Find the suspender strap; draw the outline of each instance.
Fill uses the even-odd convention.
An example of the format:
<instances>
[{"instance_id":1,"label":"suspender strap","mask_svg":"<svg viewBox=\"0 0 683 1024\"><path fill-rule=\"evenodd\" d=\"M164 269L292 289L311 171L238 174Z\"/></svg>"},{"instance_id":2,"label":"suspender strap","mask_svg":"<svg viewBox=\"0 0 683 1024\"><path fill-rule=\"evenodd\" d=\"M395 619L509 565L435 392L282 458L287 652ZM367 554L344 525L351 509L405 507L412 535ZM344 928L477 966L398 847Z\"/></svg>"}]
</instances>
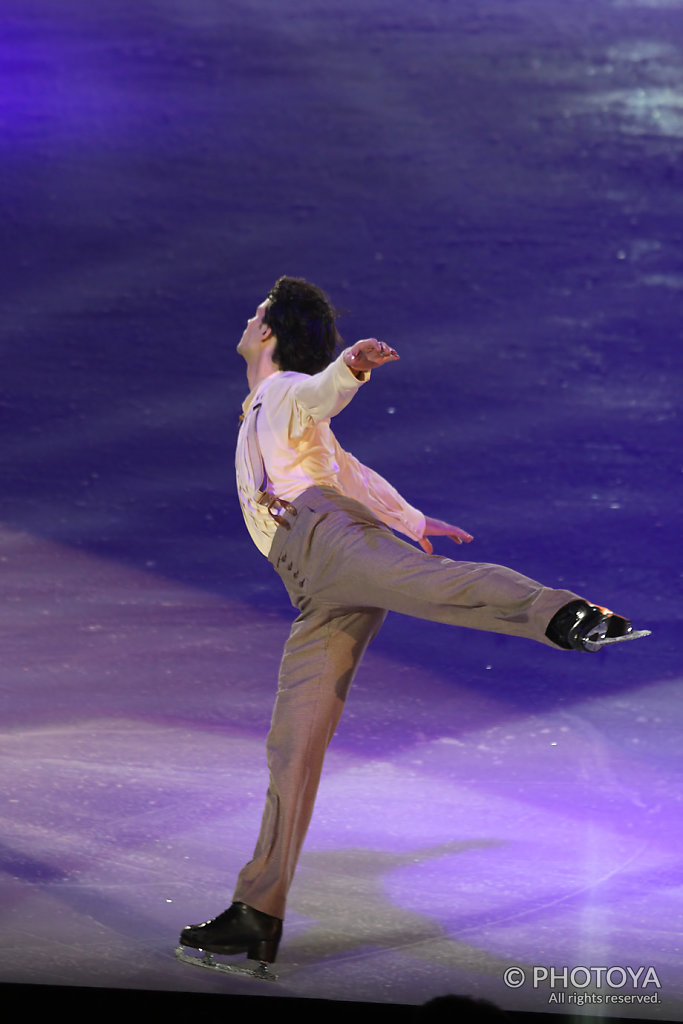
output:
<instances>
[{"instance_id":1,"label":"suspender strap","mask_svg":"<svg viewBox=\"0 0 683 1024\"><path fill-rule=\"evenodd\" d=\"M258 451L258 456L261 462L262 478L261 488L257 492L257 503L267 508L270 515L278 524L289 530L291 525L284 517L284 512L296 517L298 509L288 501L268 492L268 480L265 465L262 454L258 446L257 425L258 410L261 406L261 401L253 407L254 419L254 437Z\"/></svg>"}]
</instances>

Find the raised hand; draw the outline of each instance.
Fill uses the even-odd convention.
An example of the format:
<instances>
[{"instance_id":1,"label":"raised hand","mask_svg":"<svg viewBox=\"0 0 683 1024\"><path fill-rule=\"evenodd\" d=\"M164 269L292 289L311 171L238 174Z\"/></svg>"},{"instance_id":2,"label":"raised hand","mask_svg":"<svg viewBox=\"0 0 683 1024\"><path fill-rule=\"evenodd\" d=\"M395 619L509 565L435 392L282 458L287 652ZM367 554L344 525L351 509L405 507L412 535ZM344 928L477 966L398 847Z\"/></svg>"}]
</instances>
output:
<instances>
[{"instance_id":1,"label":"raised hand","mask_svg":"<svg viewBox=\"0 0 683 1024\"><path fill-rule=\"evenodd\" d=\"M344 362L355 372L367 372L379 367L390 361L394 361L400 358L395 350L382 341L373 338L360 340L344 352Z\"/></svg>"}]
</instances>

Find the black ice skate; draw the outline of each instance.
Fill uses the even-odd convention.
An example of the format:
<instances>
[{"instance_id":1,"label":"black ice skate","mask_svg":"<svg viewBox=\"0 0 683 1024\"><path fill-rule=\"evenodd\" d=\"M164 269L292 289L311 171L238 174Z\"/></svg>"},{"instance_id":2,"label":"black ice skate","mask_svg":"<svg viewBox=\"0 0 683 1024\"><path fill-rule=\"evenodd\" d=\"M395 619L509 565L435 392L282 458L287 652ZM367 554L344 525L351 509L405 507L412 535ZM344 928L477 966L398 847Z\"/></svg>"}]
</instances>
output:
<instances>
[{"instance_id":1,"label":"black ice skate","mask_svg":"<svg viewBox=\"0 0 683 1024\"><path fill-rule=\"evenodd\" d=\"M189 926L183 929L175 955L181 962L200 967L228 973L245 975L262 980L277 980L277 975L270 971L269 964L275 961L282 932L282 921L238 902L214 919L202 924ZM216 960L214 955L234 955L245 952L248 959L259 961L258 967L250 967L230 964ZM187 951L187 946L203 954L200 958Z\"/></svg>"},{"instance_id":2,"label":"black ice skate","mask_svg":"<svg viewBox=\"0 0 683 1024\"><path fill-rule=\"evenodd\" d=\"M564 649L571 649L595 652L608 645L623 641L637 639L650 635L650 630L634 631L630 621L613 613L608 609L593 605L581 600L576 600L564 606L555 614L546 631L546 636L553 642Z\"/></svg>"}]
</instances>

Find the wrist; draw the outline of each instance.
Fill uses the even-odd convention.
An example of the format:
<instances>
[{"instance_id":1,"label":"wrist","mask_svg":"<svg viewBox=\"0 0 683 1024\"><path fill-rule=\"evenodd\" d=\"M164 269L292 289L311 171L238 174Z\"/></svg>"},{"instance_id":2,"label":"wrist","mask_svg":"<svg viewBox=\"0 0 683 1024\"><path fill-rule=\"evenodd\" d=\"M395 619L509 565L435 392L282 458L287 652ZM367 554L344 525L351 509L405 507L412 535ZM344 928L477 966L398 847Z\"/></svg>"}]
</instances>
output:
<instances>
[{"instance_id":1,"label":"wrist","mask_svg":"<svg viewBox=\"0 0 683 1024\"><path fill-rule=\"evenodd\" d=\"M353 364L356 357L353 348L347 348L342 354L342 360L346 366L356 379L360 381L365 381L367 377L366 371L360 370Z\"/></svg>"}]
</instances>

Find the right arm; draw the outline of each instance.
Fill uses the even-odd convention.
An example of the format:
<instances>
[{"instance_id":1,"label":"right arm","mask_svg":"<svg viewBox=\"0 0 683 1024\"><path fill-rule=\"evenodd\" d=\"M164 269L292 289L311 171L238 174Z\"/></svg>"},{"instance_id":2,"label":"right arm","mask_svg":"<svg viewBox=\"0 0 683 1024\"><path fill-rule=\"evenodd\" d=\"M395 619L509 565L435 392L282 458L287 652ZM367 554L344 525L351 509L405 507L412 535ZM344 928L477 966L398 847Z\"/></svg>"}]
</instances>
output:
<instances>
[{"instance_id":1,"label":"right arm","mask_svg":"<svg viewBox=\"0 0 683 1024\"><path fill-rule=\"evenodd\" d=\"M300 434L312 422L318 422L332 417L341 411L351 400L361 385L369 380L371 370L399 358L396 352L384 343L374 339L364 339L343 351L340 356L319 373L310 376L302 374L290 392L299 413L299 424L292 424L293 436Z\"/></svg>"}]
</instances>

